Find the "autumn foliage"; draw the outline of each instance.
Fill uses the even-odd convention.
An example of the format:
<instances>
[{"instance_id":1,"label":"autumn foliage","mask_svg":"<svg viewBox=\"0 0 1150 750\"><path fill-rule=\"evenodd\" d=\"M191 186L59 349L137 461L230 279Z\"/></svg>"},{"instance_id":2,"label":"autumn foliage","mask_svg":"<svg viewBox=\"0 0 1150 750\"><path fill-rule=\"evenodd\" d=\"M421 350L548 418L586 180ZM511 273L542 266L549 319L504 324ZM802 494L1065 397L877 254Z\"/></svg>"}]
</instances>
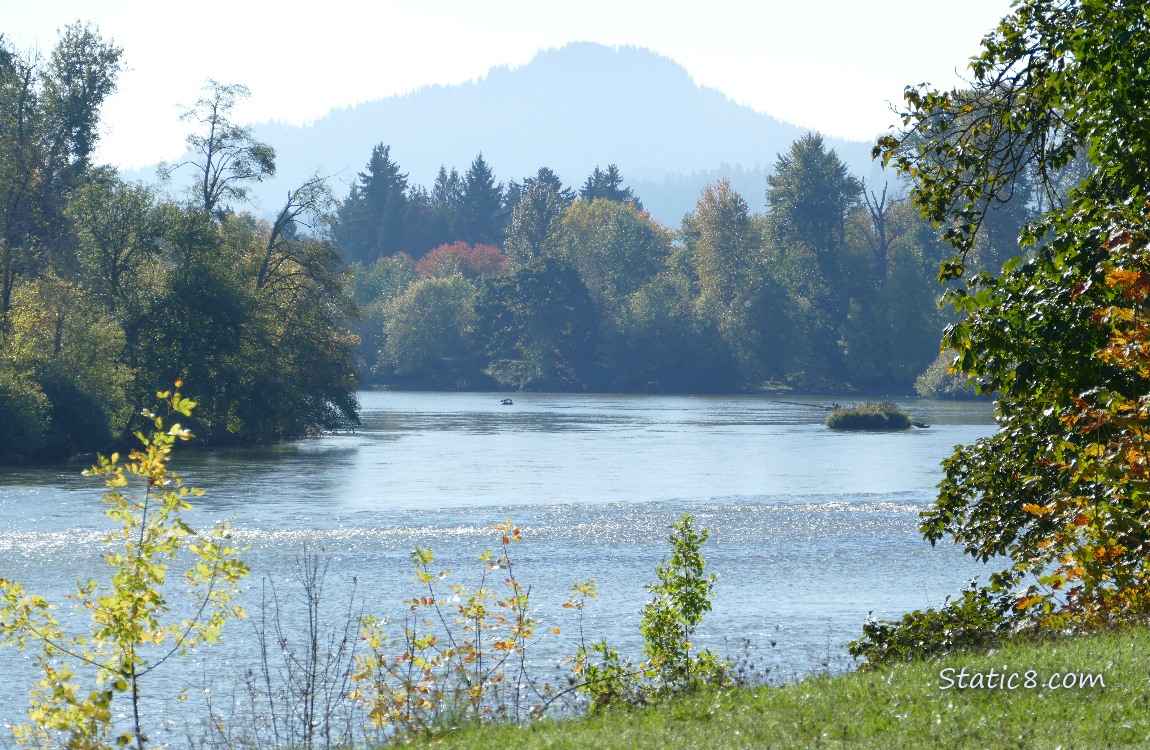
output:
<instances>
[{"instance_id":1,"label":"autumn foliage","mask_svg":"<svg viewBox=\"0 0 1150 750\"><path fill-rule=\"evenodd\" d=\"M506 256L497 248L482 244L470 245L464 242L439 245L416 263L416 271L421 278L450 276L459 273L469 278L473 278L501 273L506 263Z\"/></svg>"},{"instance_id":2,"label":"autumn foliage","mask_svg":"<svg viewBox=\"0 0 1150 750\"><path fill-rule=\"evenodd\" d=\"M1110 255L1102 265L1102 293L1108 304L1094 308L1091 322L1105 334L1105 341L1096 358L1116 370L1109 386L1093 389L1078 396L1061 421L1081 440L1065 442L1054 458L1058 469L1071 477L1070 491L1045 505L1028 504L1024 509L1037 517L1048 516L1055 523L1049 546L1059 565L1039 580L1048 590L1030 594L1018 603L1020 610L1040 605L1042 613L1062 613L1056 624L1071 616L1083 624L1100 625L1150 613L1150 461L1150 441L1146 432L1150 417L1150 398L1143 387L1150 377L1150 320L1146 304L1150 289L1147 233L1124 228L1114 231L1103 245Z\"/></svg>"}]
</instances>

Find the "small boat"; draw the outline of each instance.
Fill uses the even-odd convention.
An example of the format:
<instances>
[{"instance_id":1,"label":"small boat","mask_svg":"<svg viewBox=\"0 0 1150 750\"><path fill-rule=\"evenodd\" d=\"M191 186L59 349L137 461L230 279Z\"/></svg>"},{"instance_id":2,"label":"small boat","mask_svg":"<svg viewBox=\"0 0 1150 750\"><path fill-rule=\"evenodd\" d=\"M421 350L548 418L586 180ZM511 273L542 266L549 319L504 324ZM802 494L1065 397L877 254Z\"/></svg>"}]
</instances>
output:
<instances>
[{"instance_id":1,"label":"small boat","mask_svg":"<svg viewBox=\"0 0 1150 750\"><path fill-rule=\"evenodd\" d=\"M510 398L504 398L500 401L501 405L513 405L514 401Z\"/></svg>"}]
</instances>

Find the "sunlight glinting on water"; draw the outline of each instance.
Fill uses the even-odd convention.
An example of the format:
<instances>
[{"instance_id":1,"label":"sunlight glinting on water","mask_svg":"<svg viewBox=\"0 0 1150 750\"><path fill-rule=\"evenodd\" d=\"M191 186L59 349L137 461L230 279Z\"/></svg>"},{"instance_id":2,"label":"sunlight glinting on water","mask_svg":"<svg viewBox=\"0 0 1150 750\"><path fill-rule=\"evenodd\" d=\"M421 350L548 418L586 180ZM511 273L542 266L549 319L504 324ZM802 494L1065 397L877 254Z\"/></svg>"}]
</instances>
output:
<instances>
[{"instance_id":1,"label":"sunlight glinting on water","mask_svg":"<svg viewBox=\"0 0 1150 750\"><path fill-rule=\"evenodd\" d=\"M531 588L532 609L546 625L559 624L566 634L541 641L536 658L551 664L574 651L570 619L562 608L573 581L596 578L600 597L587 605L584 627L592 640L605 636L627 654L640 657L639 616L655 566L667 555L666 530L686 511L711 532L704 551L709 569L718 574L713 607L698 634L698 644L731 656L750 648L776 679L848 666L844 650L870 612L885 618L938 603L981 569L951 546L930 547L918 534L919 514L929 507L940 472L937 464L955 446L991 432L990 406L919 402L910 406L933 428L894 434L839 434L824 429L819 399L807 407L751 397L653 397L517 394L513 407L502 407L496 394L363 393L364 427L356 432L252 450L180 451L175 464L190 484L207 489L190 518L199 527L231 517L235 538L251 568L246 606L252 610L269 582L287 594L297 585L294 566L303 554L316 553L330 561L324 593L336 621L352 597L364 610L401 622L403 600L419 593L408 556L416 546L435 550L435 569L454 569L448 582L477 586L484 572L474 559L486 548L501 548L493 525L510 518L525 537L510 550L516 575ZM18 579L31 591L66 592L78 581L100 574L100 543L108 529L97 483L78 478L79 466L0 473L0 576ZM171 662L172 674L159 681L174 692L207 679L224 686L253 655L250 625L233 622L222 644L188 662ZM11 720L27 702L15 689L0 704L0 719ZM9 650L0 657L30 679L28 662ZM496 570L488 582L497 586L505 572Z\"/></svg>"}]
</instances>

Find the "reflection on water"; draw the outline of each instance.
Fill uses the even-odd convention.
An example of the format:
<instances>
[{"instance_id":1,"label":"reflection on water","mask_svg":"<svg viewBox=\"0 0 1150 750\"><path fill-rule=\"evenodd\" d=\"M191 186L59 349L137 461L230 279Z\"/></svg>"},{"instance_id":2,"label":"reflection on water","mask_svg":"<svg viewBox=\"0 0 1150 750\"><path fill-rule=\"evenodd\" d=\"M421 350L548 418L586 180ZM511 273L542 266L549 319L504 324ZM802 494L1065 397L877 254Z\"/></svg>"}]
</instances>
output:
<instances>
[{"instance_id":1,"label":"reflection on water","mask_svg":"<svg viewBox=\"0 0 1150 750\"><path fill-rule=\"evenodd\" d=\"M531 586L535 610L549 625L569 626L561 608L572 581L597 578L600 598L588 606L587 632L639 653L638 618L655 565L664 557L667 527L687 510L712 532L705 551L709 568L720 574L713 612L706 617L698 645L734 655L744 638L776 675L799 676L827 662L844 664L845 642L857 636L868 612L887 617L938 603L980 571L951 547L930 548L917 533L918 516L930 503L940 461L957 444L970 442L993 431L990 404L902 401L931 429L885 434L836 433L822 427L824 399L732 398L516 394L513 406L501 406L499 394L365 393L362 430L262 449L180 452L176 463L190 483L209 490L196 506L195 523L233 517L238 540L247 546L254 590L265 575L289 587L291 563L305 547L332 557L329 592L338 609L355 581L368 611L398 614L400 601L413 593L408 555L415 546L428 547L465 582L473 582L468 562L497 540L489 527L508 517L523 529L525 540L516 550L519 573ZM23 580L31 590L61 592L99 567L98 541L105 527L98 486L78 476L79 467L43 467L0 473L0 576ZM221 648L165 677L173 690L235 668L251 655L250 627L239 623ZM552 661L574 650L567 632L540 645L541 658ZM0 702L0 718L11 719L27 702L14 688ZM21 660L13 652L0 652L5 664Z\"/></svg>"}]
</instances>

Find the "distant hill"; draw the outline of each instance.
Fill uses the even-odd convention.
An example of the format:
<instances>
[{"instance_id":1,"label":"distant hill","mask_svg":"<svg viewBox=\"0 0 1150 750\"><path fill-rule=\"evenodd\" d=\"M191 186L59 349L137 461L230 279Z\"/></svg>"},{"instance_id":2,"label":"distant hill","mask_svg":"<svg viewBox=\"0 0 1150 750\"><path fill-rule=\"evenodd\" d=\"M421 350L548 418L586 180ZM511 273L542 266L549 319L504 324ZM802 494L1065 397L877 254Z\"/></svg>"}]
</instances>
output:
<instances>
[{"instance_id":1,"label":"distant hill","mask_svg":"<svg viewBox=\"0 0 1150 750\"><path fill-rule=\"evenodd\" d=\"M267 122L254 127L256 136L277 149L277 179L253 190L259 212L272 214L290 189L315 171L334 177L333 186L341 198L367 162L374 144L389 144L391 157L409 174L409 182L430 186L441 164L463 172L480 151L501 181L520 180L546 165L576 189L596 167L616 163L625 179L656 219L677 227L684 213L692 209L702 185L727 175L755 211L763 209L766 177L778 154L808 130L735 103L715 89L697 86L680 64L650 51L631 47L614 49L591 43L576 43L542 52L519 68L495 67L482 79L461 85L428 87L412 93L335 110L306 127ZM870 176L869 143L827 138L828 143L859 176Z\"/></svg>"}]
</instances>

